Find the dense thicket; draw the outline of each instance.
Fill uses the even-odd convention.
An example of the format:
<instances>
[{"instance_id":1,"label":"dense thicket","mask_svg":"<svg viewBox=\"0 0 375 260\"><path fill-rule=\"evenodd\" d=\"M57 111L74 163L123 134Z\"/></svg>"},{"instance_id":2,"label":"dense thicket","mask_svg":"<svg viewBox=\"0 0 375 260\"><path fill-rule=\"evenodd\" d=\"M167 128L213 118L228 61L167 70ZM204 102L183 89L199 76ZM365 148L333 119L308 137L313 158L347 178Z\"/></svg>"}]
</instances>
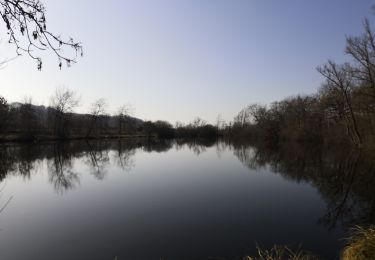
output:
<instances>
[{"instance_id":1,"label":"dense thicket","mask_svg":"<svg viewBox=\"0 0 375 260\"><path fill-rule=\"evenodd\" d=\"M357 146L375 142L375 36L367 20L365 19L363 35L356 37L348 37L346 43L346 52L352 61L342 64L337 64L330 60L316 70L324 76L325 81L316 94L305 96L300 95L287 98L279 102L275 102L268 106L256 104L250 105L240 111L230 126L225 129L226 133L232 135L243 135L274 142L296 140L350 142Z\"/></svg>"}]
</instances>

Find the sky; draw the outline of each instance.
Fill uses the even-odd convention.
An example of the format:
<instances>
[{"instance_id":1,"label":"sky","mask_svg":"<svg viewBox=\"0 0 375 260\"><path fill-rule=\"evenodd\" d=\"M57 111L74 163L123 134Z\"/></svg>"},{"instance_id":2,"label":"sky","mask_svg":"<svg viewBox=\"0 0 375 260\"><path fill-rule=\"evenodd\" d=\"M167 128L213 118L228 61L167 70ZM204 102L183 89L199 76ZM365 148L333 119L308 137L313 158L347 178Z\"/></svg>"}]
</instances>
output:
<instances>
[{"instance_id":1,"label":"sky","mask_svg":"<svg viewBox=\"0 0 375 260\"><path fill-rule=\"evenodd\" d=\"M267 104L296 94L310 94L316 92L323 80L315 68L330 59L340 62L350 60L344 53L346 36L361 35L363 18L368 17L375 28L375 16L371 8L375 1L361 0L217 0L68 0L62 1L44 0L47 11L46 16L48 29L55 33L81 41L84 48L84 57L71 67L59 70L57 58L51 53L43 53L43 71L37 71L35 62L26 56L19 57L0 70L0 94L12 102L21 101L27 96L31 96L35 104L48 105L56 88L63 86L77 92L81 98L80 106L76 112L88 112L91 103L100 98L106 99L109 113L114 113L122 104L131 104L136 117L146 120L160 120L188 122L198 116L214 124L219 113L226 120L230 120L245 106L251 103ZM6 42L5 27L0 27L0 60L14 57L14 48Z\"/></svg>"}]
</instances>

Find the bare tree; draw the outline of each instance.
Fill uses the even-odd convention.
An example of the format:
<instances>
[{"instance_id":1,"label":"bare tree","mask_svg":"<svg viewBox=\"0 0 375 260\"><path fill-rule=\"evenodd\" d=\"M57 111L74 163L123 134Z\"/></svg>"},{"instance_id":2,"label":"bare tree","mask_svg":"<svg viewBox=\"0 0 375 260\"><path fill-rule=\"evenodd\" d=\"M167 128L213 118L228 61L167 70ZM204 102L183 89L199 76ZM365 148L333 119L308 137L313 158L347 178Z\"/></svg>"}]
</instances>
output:
<instances>
[{"instance_id":1,"label":"bare tree","mask_svg":"<svg viewBox=\"0 0 375 260\"><path fill-rule=\"evenodd\" d=\"M51 98L51 107L53 108L54 118L54 132L64 138L67 133L69 122L70 117L76 107L79 105L80 99L75 92L64 87L60 87L56 89L55 94Z\"/></svg>"},{"instance_id":2,"label":"bare tree","mask_svg":"<svg viewBox=\"0 0 375 260\"><path fill-rule=\"evenodd\" d=\"M267 112L267 107L264 105L256 104L252 104L247 107L248 115L250 122L251 123L262 124L265 119L266 119L268 115Z\"/></svg>"},{"instance_id":3,"label":"bare tree","mask_svg":"<svg viewBox=\"0 0 375 260\"><path fill-rule=\"evenodd\" d=\"M78 97L76 92L71 90L64 87L58 87L55 92L54 96L52 96L51 101L51 106L57 110L63 113L72 113L77 106L78 106L80 102L80 98Z\"/></svg>"},{"instance_id":4,"label":"bare tree","mask_svg":"<svg viewBox=\"0 0 375 260\"><path fill-rule=\"evenodd\" d=\"M75 41L71 38L65 40L47 29L46 10L44 4L38 0L0 0L0 15L2 20L5 24L7 32L8 42L16 46L16 53L18 56L26 53L28 56L37 61L37 66L38 70L42 70L42 60L38 52L48 50L52 51L57 56L60 69L65 61L67 67L76 62L76 57L79 55L83 56L83 51L81 43ZM65 55L63 51L67 48L73 49L74 55Z\"/></svg>"},{"instance_id":5,"label":"bare tree","mask_svg":"<svg viewBox=\"0 0 375 260\"><path fill-rule=\"evenodd\" d=\"M4 131L6 126L9 119L9 108L7 100L4 97L0 96L0 132L2 132Z\"/></svg>"},{"instance_id":6,"label":"bare tree","mask_svg":"<svg viewBox=\"0 0 375 260\"><path fill-rule=\"evenodd\" d=\"M133 114L133 110L134 111L130 104L126 104L122 106L118 109L118 110L116 115L118 119L118 124L119 134L122 134L125 122L126 122L126 118Z\"/></svg>"},{"instance_id":7,"label":"bare tree","mask_svg":"<svg viewBox=\"0 0 375 260\"><path fill-rule=\"evenodd\" d=\"M349 136L351 137L353 142L357 145L361 145L362 139L359 131L358 126L357 120L353 109L352 100L352 92L355 87L351 69L350 65L346 64L340 66L333 62L329 60L323 67L318 67L317 70L326 78L328 86L329 86L336 90L343 99L347 107L348 113L345 113L345 117Z\"/></svg>"},{"instance_id":8,"label":"bare tree","mask_svg":"<svg viewBox=\"0 0 375 260\"><path fill-rule=\"evenodd\" d=\"M364 32L361 36L357 37L347 37L346 53L350 55L358 65L357 67L352 67L353 76L359 80L369 85L373 91L373 96L375 93L375 36L370 26L369 21L365 18L364 25Z\"/></svg>"},{"instance_id":9,"label":"bare tree","mask_svg":"<svg viewBox=\"0 0 375 260\"><path fill-rule=\"evenodd\" d=\"M243 127L244 126L250 123L250 120L251 116L248 110L248 107L247 107L243 109L235 116L234 121L234 123Z\"/></svg>"},{"instance_id":10,"label":"bare tree","mask_svg":"<svg viewBox=\"0 0 375 260\"><path fill-rule=\"evenodd\" d=\"M207 124L207 120L206 122L205 120L200 118L201 117L196 117L191 124L191 125L193 128L197 128L205 126Z\"/></svg>"},{"instance_id":11,"label":"bare tree","mask_svg":"<svg viewBox=\"0 0 375 260\"><path fill-rule=\"evenodd\" d=\"M107 114L107 106L108 106L106 101L104 98L100 98L91 104L90 113L90 121L86 135L86 137L89 137L94 129L97 129L100 122L100 118L105 117Z\"/></svg>"},{"instance_id":12,"label":"bare tree","mask_svg":"<svg viewBox=\"0 0 375 260\"><path fill-rule=\"evenodd\" d=\"M224 119L223 121L221 113L219 113L216 120L216 125L217 131L221 130L222 127L224 123Z\"/></svg>"},{"instance_id":13,"label":"bare tree","mask_svg":"<svg viewBox=\"0 0 375 260\"><path fill-rule=\"evenodd\" d=\"M20 106L19 111L19 122L20 130L23 134L25 139L26 138L32 139L35 137L37 125L37 119L35 111L33 104L32 98L30 97L25 96L24 99L23 104Z\"/></svg>"},{"instance_id":14,"label":"bare tree","mask_svg":"<svg viewBox=\"0 0 375 260\"><path fill-rule=\"evenodd\" d=\"M240 125L241 126L242 126L259 123L264 117L266 113L267 107L259 104L251 104L241 110L234 119L235 123Z\"/></svg>"}]
</instances>

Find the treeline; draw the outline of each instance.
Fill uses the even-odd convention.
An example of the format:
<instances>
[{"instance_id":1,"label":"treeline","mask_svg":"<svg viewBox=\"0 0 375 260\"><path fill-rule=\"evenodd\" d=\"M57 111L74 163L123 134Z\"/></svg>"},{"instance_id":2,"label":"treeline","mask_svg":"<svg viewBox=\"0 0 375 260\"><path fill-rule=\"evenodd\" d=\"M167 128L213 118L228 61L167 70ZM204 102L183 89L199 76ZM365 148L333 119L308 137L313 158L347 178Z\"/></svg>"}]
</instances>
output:
<instances>
[{"instance_id":1,"label":"treeline","mask_svg":"<svg viewBox=\"0 0 375 260\"><path fill-rule=\"evenodd\" d=\"M204 120L197 118L191 123L186 125L179 123L174 127L167 121L144 121L130 116L132 108L128 105L120 106L117 112L111 115L108 113L107 104L104 99L99 99L92 103L88 113L84 114L75 113L75 110L78 106L80 100L75 92L64 88L58 88L52 97L50 107L32 105L31 98L26 98L23 103L13 103L9 104L5 98L0 96L0 140L5 141L30 141L47 140L108 138L115 138L129 136L141 136L163 138L176 138L180 137L199 138L216 137L218 133L217 128L209 124Z\"/></svg>"},{"instance_id":2,"label":"treeline","mask_svg":"<svg viewBox=\"0 0 375 260\"><path fill-rule=\"evenodd\" d=\"M0 97L0 139L5 140L29 140L60 139L83 138L96 138L106 136L133 134L137 132L142 121L129 115L129 108L125 106L119 108L115 114L111 115L107 112L106 103L104 99L99 99L91 105L89 113L85 114L79 114L74 112L79 104L79 99L76 93L70 90L63 88L58 88L55 93L51 98L51 105L47 107L43 106L37 106L32 104L31 98L27 98L23 103L11 103L10 105L4 97Z\"/></svg>"},{"instance_id":3,"label":"treeline","mask_svg":"<svg viewBox=\"0 0 375 260\"><path fill-rule=\"evenodd\" d=\"M314 141L349 142L356 146L373 143L375 139L375 35L370 26L369 21L364 20L364 33L357 37L348 37L346 41L346 53L352 61L342 64L337 64L330 60L316 70L326 79L316 94L311 95L290 97L267 106L256 104L250 105L241 110L235 118L233 123L222 130L228 135L247 136L272 142L289 141Z\"/></svg>"},{"instance_id":4,"label":"treeline","mask_svg":"<svg viewBox=\"0 0 375 260\"><path fill-rule=\"evenodd\" d=\"M160 138L182 138L180 137L187 138L216 138L219 133L217 127L207 123L206 121L201 119L202 118L196 117L191 123L185 124L179 122L173 127L169 122L165 121L160 121L160 120L153 122L149 121L143 122L143 127L144 133L148 136L157 136Z\"/></svg>"},{"instance_id":5,"label":"treeline","mask_svg":"<svg viewBox=\"0 0 375 260\"><path fill-rule=\"evenodd\" d=\"M370 26L369 21L364 20L364 32L359 37L348 37L346 41L346 53L351 61L343 64L337 64L330 60L316 70L324 76L325 81L316 93L312 95L290 97L268 105L252 104L242 109L230 124L223 122L219 117L216 126L212 125L199 118L188 124L178 123L174 126L166 121L144 121L131 117L129 107L122 105L114 115L107 114L107 105L104 99L99 99L92 104L89 113L85 114L74 113L74 109L78 106L79 100L74 92L66 89L57 89L55 93L51 98L51 105L47 107L33 106L29 99L22 103L8 104L4 98L0 97L0 139L7 140L23 140L87 138L120 137L127 135L141 135L149 137L170 138L186 137L191 138L215 138L222 135L236 137L243 137L265 141L273 144L285 141L304 141L319 142L350 143L356 146L371 145L375 144L375 35Z\"/></svg>"}]
</instances>

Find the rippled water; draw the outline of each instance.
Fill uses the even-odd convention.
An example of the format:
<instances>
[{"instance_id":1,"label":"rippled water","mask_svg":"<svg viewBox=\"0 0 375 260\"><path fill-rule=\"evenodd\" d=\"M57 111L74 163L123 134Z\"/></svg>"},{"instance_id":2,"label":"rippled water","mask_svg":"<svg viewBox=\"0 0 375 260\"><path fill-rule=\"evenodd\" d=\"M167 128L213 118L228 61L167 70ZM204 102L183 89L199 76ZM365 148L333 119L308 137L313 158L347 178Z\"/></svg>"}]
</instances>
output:
<instances>
[{"instance_id":1,"label":"rippled water","mask_svg":"<svg viewBox=\"0 0 375 260\"><path fill-rule=\"evenodd\" d=\"M193 142L175 141L122 140L118 141L74 142L33 145L0 145L0 171L1 189L0 208L5 206L0 215L0 259L100 259L104 260L139 259L237 259L246 254L254 254L256 244L269 248L274 244L283 244L296 248L301 247L328 259L337 259L347 229L357 224L365 225L375 223L375 174L373 158L363 153L346 149L329 150L318 147L290 145L276 149L248 145L241 142L231 142L202 140Z\"/></svg>"}]
</instances>

